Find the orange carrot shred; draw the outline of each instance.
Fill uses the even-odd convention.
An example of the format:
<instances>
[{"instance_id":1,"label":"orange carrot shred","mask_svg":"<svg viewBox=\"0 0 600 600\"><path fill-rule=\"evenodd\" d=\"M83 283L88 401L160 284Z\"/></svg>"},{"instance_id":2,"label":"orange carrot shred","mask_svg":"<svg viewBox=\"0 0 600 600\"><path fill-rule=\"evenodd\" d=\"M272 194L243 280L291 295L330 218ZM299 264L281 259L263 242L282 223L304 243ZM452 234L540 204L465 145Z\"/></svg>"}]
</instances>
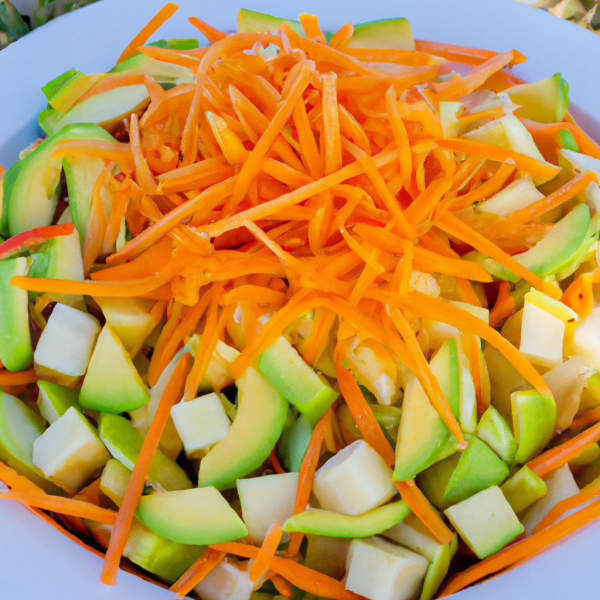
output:
<instances>
[{"instance_id":1,"label":"orange carrot shred","mask_svg":"<svg viewBox=\"0 0 600 600\"><path fill-rule=\"evenodd\" d=\"M280 543L283 533L282 526L278 523L274 521L269 528L262 545L256 558L250 566L249 575L251 582L256 582L269 570L271 562Z\"/></svg>"},{"instance_id":2,"label":"orange carrot shred","mask_svg":"<svg viewBox=\"0 0 600 600\"><path fill-rule=\"evenodd\" d=\"M25 385L37 382L39 378L36 373L33 367L28 370L20 372L12 372L5 370L0 370L0 387L14 386Z\"/></svg>"},{"instance_id":3,"label":"orange carrot shred","mask_svg":"<svg viewBox=\"0 0 600 600\"><path fill-rule=\"evenodd\" d=\"M176 598L183 598L211 572L226 556L225 552L208 547L202 555L192 566L188 568L182 576L171 586L170 591L177 593Z\"/></svg>"},{"instance_id":4,"label":"orange carrot shred","mask_svg":"<svg viewBox=\"0 0 600 600\"><path fill-rule=\"evenodd\" d=\"M13 469L1 461L0 462L0 480L6 484L13 492L18 492L38 494L42 494L44 493L42 489L25 477L20 475Z\"/></svg>"},{"instance_id":5,"label":"orange carrot shred","mask_svg":"<svg viewBox=\"0 0 600 600\"><path fill-rule=\"evenodd\" d=\"M272 582L276 589L279 595L283 596L287 598L291 597L292 593L291 587L288 581L278 574L274 573L269 578Z\"/></svg>"},{"instance_id":6,"label":"orange carrot shred","mask_svg":"<svg viewBox=\"0 0 600 600\"><path fill-rule=\"evenodd\" d=\"M191 17L187 20L198 29L211 43L215 43L227 37L227 36L224 32L220 31L213 27L196 17Z\"/></svg>"}]
</instances>

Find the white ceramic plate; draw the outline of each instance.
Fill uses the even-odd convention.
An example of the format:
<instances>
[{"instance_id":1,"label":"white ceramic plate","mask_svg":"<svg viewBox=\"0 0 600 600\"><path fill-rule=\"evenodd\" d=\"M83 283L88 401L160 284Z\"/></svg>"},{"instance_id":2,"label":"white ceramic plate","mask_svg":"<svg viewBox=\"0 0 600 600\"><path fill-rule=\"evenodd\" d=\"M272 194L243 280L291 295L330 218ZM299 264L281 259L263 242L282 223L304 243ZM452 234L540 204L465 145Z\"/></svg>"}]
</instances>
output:
<instances>
[{"instance_id":1,"label":"white ceramic plate","mask_svg":"<svg viewBox=\"0 0 600 600\"><path fill-rule=\"evenodd\" d=\"M572 112L600 140L600 39L591 32L541 11L507 0L346 0L340 2L329 0L219 0L215 2L180 0L180 11L158 32L157 37L193 37L197 32L185 19L193 14L222 29L233 30L240 5L291 19L301 12L312 12L319 15L323 28L333 31L348 20L356 23L387 17L405 16L409 18L415 37L504 51L516 48L530 58L514 72L528 80L540 79L560 71L571 86ZM96 4L53 21L0 52L0 164L8 167L17 159L19 151L38 137L36 115L46 105L39 87L71 67L90 73L109 70L127 43L162 5L164 0L104 0ZM0 501L0 599L9 600L168 600L175 595L120 571L117 587L110 588L100 583L101 559L79 547L21 507L6 501ZM596 524L561 545L504 575L454 596L463 600L485 599L490 600L597 600L600 596L600 573L597 556L600 549L600 524Z\"/></svg>"}]
</instances>

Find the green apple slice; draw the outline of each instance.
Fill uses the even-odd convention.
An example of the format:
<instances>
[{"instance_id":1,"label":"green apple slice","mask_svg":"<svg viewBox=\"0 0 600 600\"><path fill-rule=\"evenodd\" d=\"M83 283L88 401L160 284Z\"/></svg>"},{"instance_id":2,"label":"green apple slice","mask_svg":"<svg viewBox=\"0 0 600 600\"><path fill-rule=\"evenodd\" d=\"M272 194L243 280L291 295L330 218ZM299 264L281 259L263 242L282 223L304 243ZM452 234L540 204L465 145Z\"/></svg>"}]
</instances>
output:
<instances>
[{"instance_id":1,"label":"green apple slice","mask_svg":"<svg viewBox=\"0 0 600 600\"><path fill-rule=\"evenodd\" d=\"M90 361L80 394L80 403L82 407L103 412L118 413L136 409L147 404L150 398L150 394L133 364L131 357L112 328L108 324L102 329Z\"/></svg>"},{"instance_id":2,"label":"green apple slice","mask_svg":"<svg viewBox=\"0 0 600 600\"><path fill-rule=\"evenodd\" d=\"M583 357L586 361L588 365L600 371L600 337L597 332L600 331L600 307L596 307L592 311L583 321L576 326L574 332L570 350L570 354Z\"/></svg>"},{"instance_id":3,"label":"green apple slice","mask_svg":"<svg viewBox=\"0 0 600 600\"><path fill-rule=\"evenodd\" d=\"M304 416L300 415L290 428L285 431L282 436L279 445L279 456L282 463L288 471L299 472L303 458L311 438L312 432L312 428Z\"/></svg>"},{"instance_id":4,"label":"green apple slice","mask_svg":"<svg viewBox=\"0 0 600 600\"><path fill-rule=\"evenodd\" d=\"M477 211L492 214L502 218L526 207L544 197L544 196L534 185L529 175L525 175L511 183L489 199L477 205Z\"/></svg>"},{"instance_id":5,"label":"green apple slice","mask_svg":"<svg viewBox=\"0 0 600 600\"><path fill-rule=\"evenodd\" d=\"M284 530L288 532L298 532L342 538L364 538L381 533L397 524L410 513L410 509L404 501L398 501L374 509L359 516L345 515L339 513L318 509L308 510L293 516L284 523Z\"/></svg>"},{"instance_id":6,"label":"green apple slice","mask_svg":"<svg viewBox=\"0 0 600 600\"><path fill-rule=\"evenodd\" d=\"M542 123L558 123L562 121L566 113L569 103L568 93L569 89L568 83L563 78L559 72L551 77L534 82L515 86L506 91L511 101L521 106L515 111L518 116Z\"/></svg>"},{"instance_id":7,"label":"green apple slice","mask_svg":"<svg viewBox=\"0 0 600 600\"><path fill-rule=\"evenodd\" d=\"M211 486L199 488L154 494L142 497L138 505L137 518L158 535L179 543L197 545L208 545L242 538L248 534L247 527L217 489Z\"/></svg>"},{"instance_id":8,"label":"green apple slice","mask_svg":"<svg viewBox=\"0 0 600 600\"><path fill-rule=\"evenodd\" d=\"M38 403L41 415L47 420L49 424L52 424L62 416L69 408L78 406L79 390L75 390L46 381L38 381L39 394Z\"/></svg>"},{"instance_id":9,"label":"green apple slice","mask_svg":"<svg viewBox=\"0 0 600 600\"><path fill-rule=\"evenodd\" d=\"M100 490L115 504L120 507L128 486L132 471L126 467L119 461L115 459L110 459L105 466L100 481Z\"/></svg>"},{"instance_id":10,"label":"green apple slice","mask_svg":"<svg viewBox=\"0 0 600 600\"><path fill-rule=\"evenodd\" d=\"M528 467L524 466L501 486L501 490L507 500L515 512L519 513L532 504L546 495L547 491L546 483Z\"/></svg>"},{"instance_id":11,"label":"green apple slice","mask_svg":"<svg viewBox=\"0 0 600 600\"><path fill-rule=\"evenodd\" d=\"M108 74L101 73L90 75L71 69L51 81L41 88L51 107L63 113L68 111L76 101Z\"/></svg>"},{"instance_id":12,"label":"green apple slice","mask_svg":"<svg viewBox=\"0 0 600 600\"><path fill-rule=\"evenodd\" d=\"M358 24L354 26L354 33L348 45L351 48L384 48L406 50L415 50L415 44L410 24L406 18L390 18Z\"/></svg>"},{"instance_id":13,"label":"green apple slice","mask_svg":"<svg viewBox=\"0 0 600 600\"><path fill-rule=\"evenodd\" d=\"M493 406L489 406L481 419L477 429L477 436L489 445L504 462L510 464L513 460L517 449L514 437L507 423L500 414Z\"/></svg>"},{"instance_id":14,"label":"green apple slice","mask_svg":"<svg viewBox=\"0 0 600 600\"><path fill-rule=\"evenodd\" d=\"M238 382L238 409L237 414L228 434L211 449L201 462L199 473L199 487L214 486L218 489L226 489L235 487L236 481L261 466L271 452L280 436L286 421L288 407L286 403L270 382L257 370L249 368Z\"/></svg>"},{"instance_id":15,"label":"green apple slice","mask_svg":"<svg viewBox=\"0 0 600 600\"><path fill-rule=\"evenodd\" d=\"M244 33L258 31L263 31L273 33L277 33L279 28L282 23L287 22L293 31L304 38L305 34L303 27L298 21L280 18L243 8L238 12L237 27L238 33Z\"/></svg>"}]
</instances>

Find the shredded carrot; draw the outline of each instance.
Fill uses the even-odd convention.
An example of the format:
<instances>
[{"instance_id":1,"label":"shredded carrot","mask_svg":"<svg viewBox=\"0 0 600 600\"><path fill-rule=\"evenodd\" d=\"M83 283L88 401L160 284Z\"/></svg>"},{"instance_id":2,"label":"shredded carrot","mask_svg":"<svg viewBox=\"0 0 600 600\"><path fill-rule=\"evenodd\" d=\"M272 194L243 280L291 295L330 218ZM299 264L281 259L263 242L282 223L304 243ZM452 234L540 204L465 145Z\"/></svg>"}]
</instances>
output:
<instances>
[{"instance_id":1,"label":"shredded carrot","mask_svg":"<svg viewBox=\"0 0 600 600\"><path fill-rule=\"evenodd\" d=\"M160 399L158 406L134 468L124 497L115 522L106 556L102 574L102 581L109 585L115 585L120 560L125 547L138 503L141 497L149 470L167 421L170 415L170 409L181 398L190 361L190 353L185 353L179 360Z\"/></svg>"},{"instance_id":2,"label":"shredded carrot","mask_svg":"<svg viewBox=\"0 0 600 600\"><path fill-rule=\"evenodd\" d=\"M340 133L339 112L337 97L337 86L336 88L337 76L333 73L322 75L323 81L323 97L322 101L323 109L324 139L325 155L325 173L329 174L339 169L342 164L342 153Z\"/></svg>"},{"instance_id":3,"label":"shredded carrot","mask_svg":"<svg viewBox=\"0 0 600 600\"><path fill-rule=\"evenodd\" d=\"M276 449L274 448L271 452L269 456L269 461L270 461L274 471L278 474L282 474L286 471L282 468L280 463L277 457Z\"/></svg>"},{"instance_id":4,"label":"shredded carrot","mask_svg":"<svg viewBox=\"0 0 600 600\"><path fill-rule=\"evenodd\" d=\"M158 12L142 29L133 39L124 50L117 61L118 64L132 57L137 52L137 48L142 45L156 32L158 28L172 16L179 7L175 4L169 2L158 11Z\"/></svg>"},{"instance_id":5,"label":"shredded carrot","mask_svg":"<svg viewBox=\"0 0 600 600\"><path fill-rule=\"evenodd\" d=\"M202 555L192 566L188 568L182 576L171 586L170 591L177 593L176 598L183 598L211 572L226 556L225 552L208 547Z\"/></svg>"},{"instance_id":6,"label":"shredded carrot","mask_svg":"<svg viewBox=\"0 0 600 600\"><path fill-rule=\"evenodd\" d=\"M150 46L141 46L136 49L142 53L147 55L156 60L189 68L196 72L200 62L198 58L184 54L179 51L172 50L167 48L161 48Z\"/></svg>"},{"instance_id":7,"label":"shredded carrot","mask_svg":"<svg viewBox=\"0 0 600 600\"><path fill-rule=\"evenodd\" d=\"M52 157L60 158L67 156L88 156L101 158L107 161L114 161L128 177L135 169L135 164L132 157L130 145L117 142L102 140L75 139L59 141L51 153Z\"/></svg>"},{"instance_id":8,"label":"shredded carrot","mask_svg":"<svg viewBox=\"0 0 600 600\"><path fill-rule=\"evenodd\" d=\"M453 540L455 535L448 528L437 513L431 506L426 498L412 479L405 481L395 481L394 484L400 493L401 497L407 504L411 510L421 521L430 532L437 540L440 544L448 544Z\"/></svg>"},{"instance_id":9,"label":"shredded carrot","mask_svg":"<svg viewBox=\"0 0 600 600\"><path fill-rule=\"evenodd\" d=\"M345 50L352 37L354 33L354 27L352 23L348 22L343 25L332 37L329 41L329 45L333 48L340 50Z\"/></svg>"},{"instance_id":10,"label":"shredded carrot","mask_svg":"<svg viewBox=\"0 0 600 600\"><path fill-rule=\"evenodd\" d=\"M271 580L279 595L290 598L292 594L291 586L289 582L280 575L275 573L271 571L273 574L268 578Z\"/></svg>"},{"instance_id":11,"label":"shredded carrot","mask_svg":"<svg viewBox=\"0 0 600 600\"><path fill-rule=\"evenodd\" d=\"M195 26L211 43L215 43L227 37L227 35L194 16L191 16L188 20L191 24Z\"/></svg>"},{"instance_id":12,"label":"shredded carrot","mask_svg":"<svg viewBox=\"0 0 600 600\"><path fill-rule=\"evenodd\" d=\"M303 27L307 38L315 42L326 44L327 42L319 24L318 18L314 15L306 13L301 13L298 18Z\"/></svg>"},{"instance_id":13,"label":"shredded carrot","mask_svg":"<svg viewBox=\"0 0 600 600\"><path fill-rule=\"evenodd\" d=\"M452 206L452 210L457 211L467 207L472 204L479 201L490 197L499 191L503 185L512 174L516 167L510 159L501 164L499 168L496 172L490 179L474 190L457 197Z\"/></svg>"},{"instance_id":14,"label":"shredded carrot","mask_svg":"<svg viewBox=\"0 0 600 600\"><path fill-rule=\"evenodd\" d=\"M27 492L9 492L0 494L0 498L15 500L29 506L51 511L65 515L69 515L93 520L104 524L111 525L115 523L117 515L114 511L102 508L90 503L72 499L43 493Z\"/></svg>"},{"instance_id":15,"label":"shredded carrot","mask_svg":"<svg viewBox=\"0 0 600 600\"><path fill-rule=\"evenodd\" d=\"M36 373L33 367L28 370L20 372L10 372L6 370L0 370L0 387L27 385L33 383L37 382L39 378Z\"/></svg>"},{"instance_id":16,"label":"shredded carrot","mask_svg":"<svg viewBox=\"0 0 600 600\"><path fill-rule=\"evenodd\" d=\"M431 214L438 204L443 196L450 190L452 183L452 178L444 178L432 182L420 195L416 197L406 211L406 219L414 226L418 225L430 217Z\"/></svg>"},{"instance_id":17,"label":"shredded carrot","mask_svg":"<svg viewBox=\"0 0 600 600\"><path fill-rule=\"evenodd\" d=\"M478 48L421 40L415 40L415 47L417 51L424 52L456 62L461 62L468 64L478 65L496 56L495 52ZM519 64L525 59L517 54L513 59L513 64Z\"/></svg>"},{"instance_id":18,"label":"shredded carrot","mask_svg":"<svg viewBox=\"0 0 600 600\"><path fill-rule=\"evenodd\" d=\"M0 462L0 480L4 482L11 490L13 492L18 492L32 494L42 494L44 493L42 489L25 477L20 475L14 470L1 461Z\"/></svg>"},{"instance_id":19,"label":"shredded carrot","mask_svg":"<svg viewBox=\"0 0 600 600\"><path fill-rule=\"evenodd\" d=\"M283 292L267 288L254 285L243 285L234 289L223 296L223 304L225 305L238 302L238 301L252 297L256 298L259 303L264 304L271 304L280 305L286 302L286 296Z\"/></svg>"},{"instance_id":20,"label":"shredded carrot","mask_svg":"<svg viewBox=\"0 0 600 600\"><path fill-rule=\"evenodd\" d=\"M144 84L146 75L140 74L122 74L118 73L109 75L103 78L90 88L87 92L77 99L75 105L79 104L91 98L118 88L136 85Z\"/></svg>"},{"instance_id":21,"label":"shredded carrot","mask_svg":"<svg viewBox=\"0 0 600 600\"><path fill-rule=\"evenodd\" d=\"M148 369L148 381L151 388L155 385L160 375L171 359L164 355L164 350L176 329L180 324L182 313L184 307L181 302L175 301L172 306L170 316L162 329L155 347Z\"/></svg>"},{"instance_id":22,"label":"shredded carrot","mask_svg":"<svg viewBox=\"0 0 600 600\"><path fill-rule=\"evenodd\" d=\"M320 356L326 345L328 336L334 324L337 315L332 311L324 309L316 314L314 324L308 339L303 355L303 359L310 365L314 365Z\"/></svg>"},{"instance_id":23,"label":"shredded carrot","mask_svg":"<svg viewBox=\"0 0 600 600\"><path fill-rule=\"evenodd\" d=\"M280 523L274 522L270 527L266 535L262 545L256 558L250 566L249 575L251 582L256 582L269 570L271 562L281 541L283 531Z\"/></svg>"},{"instance_id":24,"label":"shredded carrot","mask_svg":"<svg viewBox=\"0 0 600 600\"><path fill-rule=\"evenodd\" d=\"M102 186L106 183L114 164L110 162L103 171L98 176L93 188L91 208L88 227L86 235L82 254L84 275L87 275L100 252L102 248L102 243L106 234L108 225L108 219L105 212L103 201L101 196Z\"/></svg>"},{"instance_id":25,"label":"shredded carrot","mask_svg":"<svg viewBox=\"0 0 600 600\"><path fill-rule=\"evenodd\" d=\"M490 326L495 327L505 319L514 313L515 307L513 296L512 296L508 282L504 281L500 283L498 296L494 305L490 312L489 318L490 320Z\"/></svg>"}]
</instances>

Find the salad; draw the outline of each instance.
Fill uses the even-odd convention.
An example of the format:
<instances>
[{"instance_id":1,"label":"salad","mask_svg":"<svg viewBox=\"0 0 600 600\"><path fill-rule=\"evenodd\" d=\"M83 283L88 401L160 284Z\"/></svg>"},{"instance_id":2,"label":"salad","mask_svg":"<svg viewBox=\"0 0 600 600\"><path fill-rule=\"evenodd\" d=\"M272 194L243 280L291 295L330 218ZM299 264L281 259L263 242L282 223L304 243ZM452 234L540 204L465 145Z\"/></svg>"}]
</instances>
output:
<instances>
[{"instance_id":1,"label":"salad","mask_svg":"<svg viewBox=\"0 0 600 600\"><path fill-rule=\"evenodd\" d=\"M134 37L110 72L87 75L72 68L41 88L49 104L38 116L45 137L29 145L1 180L0 309L0 500L16 500L103 559L102 582L113 585L120 567L174 591L206 600L344 599L401 600L440 598L512 568L600 516L600 328L598 240L600 229L600 148L568 115L568 85L560 74L526 84L510 71L526 58L516 50L503 53L415 39L403 18L345 25L334 33L323 32L315 15L302 14L296 22L241 9L236 33L223 33L197 18L189 20L210 43L202 48L196 38L147 41L178 7L169 3Z\"/></svg>"}]
</instances>

